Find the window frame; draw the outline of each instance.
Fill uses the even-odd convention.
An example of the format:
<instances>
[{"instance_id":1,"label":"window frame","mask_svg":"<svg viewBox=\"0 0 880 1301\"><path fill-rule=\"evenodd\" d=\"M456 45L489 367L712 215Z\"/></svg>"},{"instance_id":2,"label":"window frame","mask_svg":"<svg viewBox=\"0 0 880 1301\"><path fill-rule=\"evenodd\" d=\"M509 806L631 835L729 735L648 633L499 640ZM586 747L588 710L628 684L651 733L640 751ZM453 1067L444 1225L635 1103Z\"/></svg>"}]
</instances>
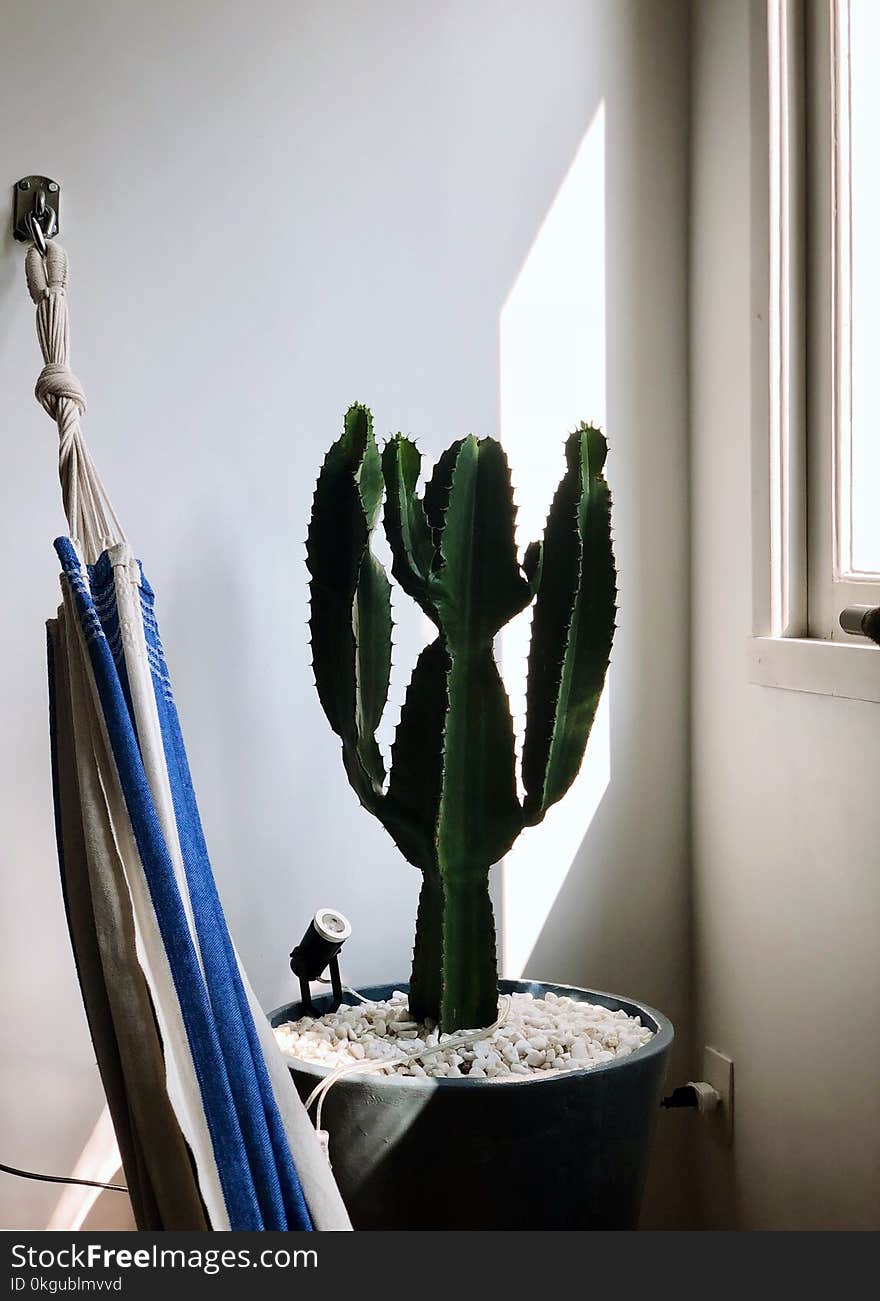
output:
<instances>
[{"instance_id":1,"label":"window frame","mask_svg":"<svg viewBox=\"0 0 880 1301\"><path fill-rule=\"evenodd\" d=\"M848 637L839 626L839 612L846 606L880 604L880 576L853 568L851 492L852 456L852 414L850 341L851 319L851 221L850 174L851 144L848 99L837 70L849 64L849 0L830 0L807 6L806 87L808 158L807 298L808 348L808 512L812 525L809 538L809 626L813 635L840 641Z\"/></svg>"},{"instance_id":2,"label":"window frame","mask_svg":"<svg viewBox=\"0 0 880 1301\"><path fill-rule=\"evenodd\" d=\"M838 1L768 0L764 49L753 48L754 67L766 69L766 80L757 76L753 106L753 254L755 278L755 364L753 448L753 634L749 642L749 677L754 683L880 702L880 651L869 642L842 632L836 619L845 604L880 604L880 584L847 575L839 543L841 508L838 504L846 466L836 459L841 442L836 430L848 392L840 345L841 277L833 259L849 255L831 230L834 190L841 185L840 146L832 135L832 33L838 30Z\"/></svg>"}]
</instances>

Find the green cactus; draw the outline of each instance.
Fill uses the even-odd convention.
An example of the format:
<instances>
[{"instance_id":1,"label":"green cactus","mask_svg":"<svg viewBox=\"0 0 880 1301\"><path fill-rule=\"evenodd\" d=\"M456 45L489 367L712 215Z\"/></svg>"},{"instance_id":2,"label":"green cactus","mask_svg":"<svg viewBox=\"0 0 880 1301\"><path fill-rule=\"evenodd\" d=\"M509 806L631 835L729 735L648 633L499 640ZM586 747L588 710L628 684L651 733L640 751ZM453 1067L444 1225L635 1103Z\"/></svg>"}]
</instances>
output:
<instances>
[{"instance_id":1,"label":"green cactus","mask_svg":"<svg viewBox=\"0 0 880 1301\"><path fill-rule=\"evenodd\" d=\"M607 443L599 430L584 424L566 440L566 473L553 496L543 542L532 542L519 562L514 538L515 508L506 456L495 439L460 439L442 454L421 499L416 492L422 461L414 442L398 434L379 454L368 409L356 404L346 414L342 437L331 447L318 478L307 545L315 680L323 709L342 742L345 771L362 804L381 821L405 857L423 873L409 994L412 1014L437 1021L444 1030L484 1026L498 1015L495 931L488 885L489 869L509 850L524 826L536 824L567 791L579 769L603 686L614 632L616 584L610 527L610 498L603 471ZM388 697L392 629L389 580L370 546L384 496L384 526L393 556L392 576L438 628L438 636L420 654L407 689L387 772L375 735ZM493 642L501 628L532 601L534 605L522 768L523 802L518 798L514 735L508 700L494 657Z\"/></svg>"}]
</instances>

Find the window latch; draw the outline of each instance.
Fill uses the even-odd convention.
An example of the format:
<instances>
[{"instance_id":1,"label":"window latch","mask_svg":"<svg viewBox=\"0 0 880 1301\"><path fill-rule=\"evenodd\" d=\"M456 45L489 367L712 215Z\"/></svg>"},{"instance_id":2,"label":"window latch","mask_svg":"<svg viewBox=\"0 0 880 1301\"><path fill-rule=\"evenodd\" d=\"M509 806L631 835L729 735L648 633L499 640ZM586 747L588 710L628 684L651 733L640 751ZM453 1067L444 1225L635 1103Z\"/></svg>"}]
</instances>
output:
<instances>
[{"instance_id":1,"label":"window latch","mask_svg":"<svg viewBox=\"0 0 880 1301\"><path fill-rule=\"evenodd\" d=\"M867 637L880 646L880 607L855 605L844 608L839 615L839 623L842 630L850 635Z\"/></svg>"}]
</instances>

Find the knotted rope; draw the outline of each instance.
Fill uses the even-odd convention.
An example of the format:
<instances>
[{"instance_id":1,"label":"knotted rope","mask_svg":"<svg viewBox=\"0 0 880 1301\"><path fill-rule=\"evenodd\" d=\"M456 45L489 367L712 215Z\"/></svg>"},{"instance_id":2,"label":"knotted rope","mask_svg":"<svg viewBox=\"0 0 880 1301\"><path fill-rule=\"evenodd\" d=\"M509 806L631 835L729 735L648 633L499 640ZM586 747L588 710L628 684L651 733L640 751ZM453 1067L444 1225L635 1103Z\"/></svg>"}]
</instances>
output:
<instances>
[{"instance_id":1,"label":"knotted rope","mask_svg":"<svg viewBox=\"0 0 880 1301\"><path fill-rule=\"evenodd\" d=\"M81 383L70 367L69 321L67 299L68 262L65 250L53 240L47 244L44 256L32 245L26 254L26 276L29 292L36 306L37 334L45 364L35 385L35 396L49 416L57 423L59 434L59 470L64 506L72 538L81 549L86 563L94 563L103 550L126 539L92 460L81 429L81 418L86 409L86 399Z\"/></svg>"}]
</instances>

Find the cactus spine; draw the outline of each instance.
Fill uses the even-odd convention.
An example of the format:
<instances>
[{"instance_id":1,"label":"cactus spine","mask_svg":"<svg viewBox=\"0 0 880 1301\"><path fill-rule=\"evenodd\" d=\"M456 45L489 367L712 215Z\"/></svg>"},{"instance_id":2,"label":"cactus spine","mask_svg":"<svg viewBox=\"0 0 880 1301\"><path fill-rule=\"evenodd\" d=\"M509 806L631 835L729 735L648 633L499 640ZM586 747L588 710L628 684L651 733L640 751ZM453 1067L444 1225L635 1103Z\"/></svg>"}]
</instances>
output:
<instances>
[{"instance_id":1,"label":"cactus spine","mask_svg":"<svg viewBox=\"0 0 880 1301\"><path fill-rule=\"evenodd\" d=\"M346 413L342 437L329 450L318 479L307 543L315 681L324 711L341 741L345 771L362 804L381 821L405 857L423 873L410 986L411 1012L438 1021L444 1030L486 1025L496 1017L497 989L494 923L488 889L489 868L507 852L524 826L536 824L570 787L580 765L603 686L614 630L616 586L610 527L610 499L603 473L606 445L602 432L584 424L566 440L566 472L553 498L543 541L530 544L520 564L514 539L515 509L506 456L496 440L467 437L444 451L421 498L416 491L422 457L412 441L398 434L377 451L369 410L357 404ZM384 498L384 529L393 554L392 576L435 624L438 636L421 652L406 692L387 773L375 735L388 696L392 620L389 579L369 546ZM493 641L504 625L534 600L527 692L527 725L522 762L523 804L518 798L513 728L508 699L493 655Z\"/></svg>"}]
</instances>

